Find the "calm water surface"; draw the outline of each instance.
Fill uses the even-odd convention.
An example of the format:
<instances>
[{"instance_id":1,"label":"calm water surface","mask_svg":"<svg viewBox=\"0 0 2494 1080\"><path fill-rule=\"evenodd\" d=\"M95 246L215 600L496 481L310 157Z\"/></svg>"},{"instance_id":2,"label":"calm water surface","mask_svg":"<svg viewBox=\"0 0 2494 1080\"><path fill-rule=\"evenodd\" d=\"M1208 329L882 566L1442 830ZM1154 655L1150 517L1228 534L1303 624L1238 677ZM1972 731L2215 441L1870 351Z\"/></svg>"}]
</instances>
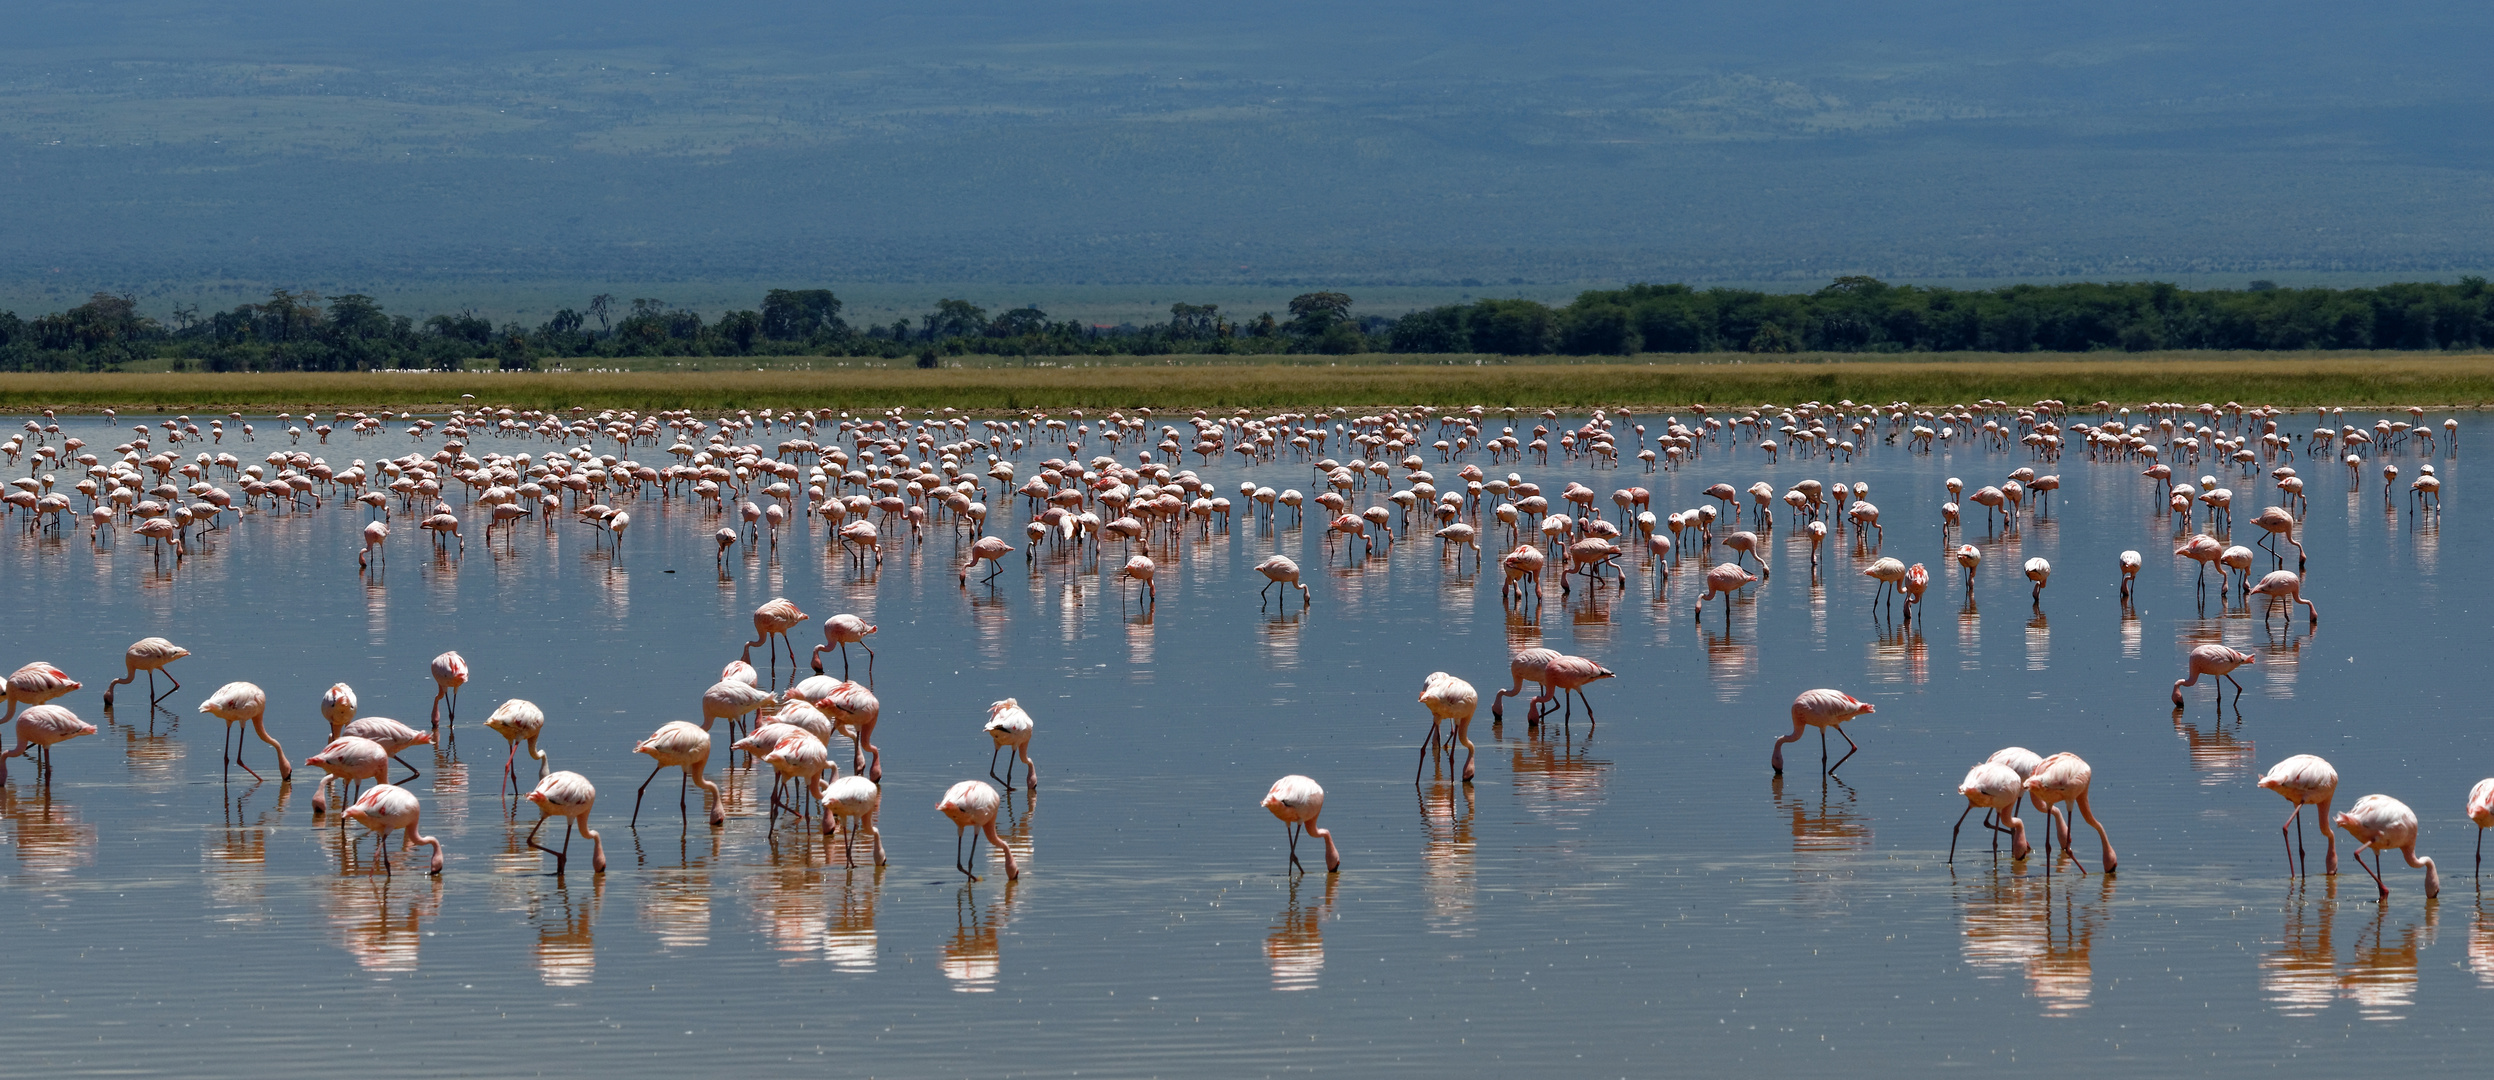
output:
<instances>
[{"instance_id":1,"label":"calm water surface","mask_svg":"<svg viewBox=\"0 0 2494 1080\"><path fill-rule=\"evenodd\" d=\"M464 558L435 558L404 514L386 573L367 583L353 563L362 508L244 515L176 571L128 534L100 553L84 540L0 535L0 570L13 582L6 665L49 659L87 684L62 702L103 730L60 747L48 792L19 761L0 800L0 926L9 927L0 1072L25 1075L402 1072L630 1076L827 1067L848 1075L1458 1075L1521 1067L1567 1077L1839 1066L1893 1072L2078 1058L2099 1071L2180 1073L2291 1063L2376 1070L2481 1058L2494 999L2494 911L2475 889L2463 795L2494 763L2485 723L2486 509L2467 497L2467 452L2494 432L2468 417L2439 525L2385 512L2379 475L2303 458L2316 632L2196 598L2139 466L2061 462L2066 487L2018 535L1991 538L1969 609L1937 524L1945 476L1996 485L2025 455L1880 446L1850 464L1715 449L1681 474L1504 464L1545 485L1650 486L1657 513L1700 505L1711 482L1865 481L1885 513L1884 553L1936 568L1928 617L1910 630L1870 615L1869 553L1834 538L1817 586L1789 525L1773 534L1773 580L1693 623L1695 563L1661 595L1633 562L1626 594L1558 596L1520 617L1428 540L1329 561L1320 530L1247 525L1162 556L1161 599L1147 616L1062 558L962 590L948 529L861 581L815 531L714 568L711 517L687 502L642 504L620 559L571 520L487 545L473 516ZM801 829L769 834L754 775L737 768L727 828L682 827L662 778L634 830L624 825L647 764L629 748L663 721L686 718L749 633L752 608L783 594L809 612L801 649L841 610L876 621L889 867L853 869ZM457 747L408 754L449 867L439 879L348 868L340 830L310 815L310 769L292 783L220 779L219 724L194 711L225 680L266 687L271 728L297 761L321 748L320 691L349 681L369 714L424 722L431 656L452 648L471 660ZM2116 877L1993 861L1971 824L1954 869L1943 863L1965 768L2006 744L2084 754L2122 865ZM2377 790L2413 804L2447 887L2438 903L2401 867L2384 904L2360 870L2290 881L2276 830L2288 807L2252 780L2294 752L2325 755L2342 773L2341 806ZM1478 783L1413 782L1423 676L1446 669L1490 692L1525 643L1592 656L1620 674L1592 689L1599 729L1479 725ZM512 696L543 705L552 762L596 781L612 871L552 878L494 794L504 746L480 721ZM1020 883L961 881L937 796L986 770L985 704L1014 695L1037 717L1041 790L1009 796L1007 835L1028 854ZM1286 876L1282 828L1256 804L1272 779L1295 771L1321 780L1347 863L1341 875ZM1805 740L1779 782L1766 759L1797 691L1842 688L1879 707L1848 728L1864 749L1831 781ZM162 710L99 704L126 644L157 633L192 649ZM2166 703L2189 647L2213 641L2255 652L2238 709ZM1314 606L1258 613L1253 563L1278 548L1308 565ZM1239 470L1232 460L1198 468L1209 480L1319 489L1303 461ZM439 447L393 435L306 448L340 463ZM2131 614L2115 598L2117 553L2148 555ZM2242 542L2274 488L2234 475ZM2058 568L2038 612L2016 567L2038 554ZM253 459L286 443L265 420L259 442L211 447ZM547 443L478 437L473 449L545 454ZM63 428L109 446L111 429L82 416Z\"/></svg>"}]
</instances>

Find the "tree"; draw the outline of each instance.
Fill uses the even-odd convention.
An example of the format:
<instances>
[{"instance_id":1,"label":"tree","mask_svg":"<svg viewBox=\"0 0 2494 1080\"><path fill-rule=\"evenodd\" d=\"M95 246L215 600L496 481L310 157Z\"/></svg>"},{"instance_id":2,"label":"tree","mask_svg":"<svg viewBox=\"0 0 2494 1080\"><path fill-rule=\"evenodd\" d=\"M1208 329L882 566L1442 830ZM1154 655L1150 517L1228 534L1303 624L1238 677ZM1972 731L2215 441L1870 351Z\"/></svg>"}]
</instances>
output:
<instances>
[{"instance_id":1,"label":"tree","mask_svg":"<svg viewBox=\"0 0 2494 1080\"><path fill-rule=\"evenodd\" d=\"M1207 339L1219 336L1225 327L1218 315L1218 305L1209 304L1203 305L1177 303L1172 305L1169 332L1174 337L1189 339Z\"/></svg>"},{"instance_id":2,"label":"tree","mask_svg":"<svg viewBox=\"0 0 2494 1080\"><path fill-rule=\"evenodd\" d=\"M923 317L923 336L931 341L949 338L983 336L988 326L985 310L963 300L941 299L934 311Z\"/></svg>"},{"instance_id":3,"label":"tree","mask_svg":"<svg viewBox=\"0 0 2494 1080\"><path fill-rule=\"evenodd\" d=\"M1551 351L1556 323L1555 313L1543 303L1522 299L1482 299L1473 304L1467 316L1471 346L1479 350L1510 355L1534 355Z\"/></svg>"},{"instance_id":4,"label":"tree","mask_svg":"<svg viewBox=\"0 0 2494 1080\"><path fill-rule=\"evenodd\" d=\"M1033 306L1024 306L998 315L989 328L989 335L997 337L1021 337L1044 333L1048 327L1046 312Z\"/></svg>"},{"instance_id":5,"label":"tree","mask_svg":"<svg viewBox=\"0 0 2494 1080\"><path fill-rule=\"evenodd\" d=\"M601 333L609 331L609 315L615 298L610 294L601 293L592 297L588 305L588 312L600 322Z\"/></svg>"},{"instance_id":6,"label":"tree","mask_svg":"<svg viewBox=\"0 0 2494 1080\"><path fill-rule=\"evenodd\" d=\"M1316 292L1299 295L1289 302L1288 309L1292 313L1291 328L1294 333L1311 338L1322 336L1327 329L1346 318L1353 301L1348 295L1338 292Z\"/></svg>"},{"instance_id":7,"label":"tree","mask_svg":"<svg viewBox=\"0 0 2494 1080\"><path fill-rule=\"evenodd\" d=\"M843 303L828 289L796 290L773 289L766 294L760 314L762 336L772 340L793 341L808 340L822 334L835 334L845 329L838 318Z\"/></svg>"},{"instance_id":8,"label":"tree","mask_svg":"<svg viewBox=\"0 0 2494 1080\"><path fill-rule=\"evenodd\" d=\"M751 354L754 341L763 329L764 321L762 316L752 310L738 310L725 313L716 325L717 331L731 343L738 355Z\"/></svg>"},{"instance_id":9,"label":"tree","mask_svg":"<svg viewBox=\"0 0 2494 1080\"><path fill-rule=\"evenodd\" d=\"M347 294L330 299L329 326L333 337L346 340L364 340L385 338L391 335L392 322L372 297L361 294Z\"/></svg>"}]
</instances>

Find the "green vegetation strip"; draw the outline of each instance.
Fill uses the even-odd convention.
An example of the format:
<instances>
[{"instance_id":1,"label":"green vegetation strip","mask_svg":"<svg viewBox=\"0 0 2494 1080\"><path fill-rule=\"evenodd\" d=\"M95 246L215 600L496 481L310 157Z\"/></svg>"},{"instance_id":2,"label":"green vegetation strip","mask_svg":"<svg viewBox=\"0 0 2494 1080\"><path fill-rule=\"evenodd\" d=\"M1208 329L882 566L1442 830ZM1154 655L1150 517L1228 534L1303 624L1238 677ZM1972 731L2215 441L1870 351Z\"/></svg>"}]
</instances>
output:
<instances>
[{"instance_id":1,"label":"green vegetation strip","mask_svg":"<svg viewBox=\"0 0 2494 1080\"><path fill-rule=\"evenodd\" d=\"M2062 358L1985 362L1514 363L1476 366L1193 366L606 373L510 373L0 374L0 408L194 412L388 408L437 412L472 394L478 404L545 409L955 408L984 411L1084 408L1281 408L1396 405L1553 407L1793 404L1804 400L1952 404L1988 397L2022 403L2052 397L2075 403L2173 401L2279 405L2478 407L2494 404L2494 356L2429 354L2400 358L2255 360Z\"/></svg>"}]
</instances>

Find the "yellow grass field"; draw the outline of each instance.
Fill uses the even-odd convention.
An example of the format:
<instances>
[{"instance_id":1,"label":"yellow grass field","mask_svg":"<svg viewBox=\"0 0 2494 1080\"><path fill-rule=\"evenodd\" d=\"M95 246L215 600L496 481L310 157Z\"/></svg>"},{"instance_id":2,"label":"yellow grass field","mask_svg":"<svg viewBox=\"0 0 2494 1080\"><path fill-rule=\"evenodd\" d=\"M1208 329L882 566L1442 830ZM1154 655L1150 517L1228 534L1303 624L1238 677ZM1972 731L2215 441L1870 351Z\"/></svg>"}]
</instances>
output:
<instances>
[{"instance_id":1,"label":"yellow grass field","mask_svg":"<svg viewBox=\"0 0 2494 1080\"><path fill-rule=\"evenodd\" d=\"M2023 403L2045 398L2135 405L2151 401L2459 408L2494 406L2494 356L2433 354L2352 357L2208 358L2173 354L2145 358L2072 355L2012 360L1662 361L1380 365L1373 362L1182 366L863 368L809 370L551 373L186 373L0 374L0 406L16 412L43 409L187 412L389 408L417 412L446 410L472 394L476 403L546 409L952 408L989 412L1038 408L1281 409L1318 406L1562 407L1792 404L1808 400L1946 405L1988 397Z\"/></svg>"}]
</instances>

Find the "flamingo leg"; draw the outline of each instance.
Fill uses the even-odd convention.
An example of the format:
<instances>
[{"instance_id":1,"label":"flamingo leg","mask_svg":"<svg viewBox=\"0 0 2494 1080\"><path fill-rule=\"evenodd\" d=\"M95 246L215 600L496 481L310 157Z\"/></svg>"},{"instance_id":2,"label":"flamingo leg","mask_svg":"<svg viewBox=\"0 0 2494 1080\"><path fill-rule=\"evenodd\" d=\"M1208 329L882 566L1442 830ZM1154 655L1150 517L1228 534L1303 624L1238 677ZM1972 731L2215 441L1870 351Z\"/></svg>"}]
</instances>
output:
<instances>
[{"instance_id":1,"label":"flamingo leg","mask_svg":"<svg viewBox=\"0 0 2494 1080\"><path fill-rule=\"evenodd\" d=\"M1827 772L1832 776L1847 761L1858 752L1858 745L1838 726L1835 730L1837 735L1848 743L1849 749L1847 754L1837 760L1834 765L1828 767ZM1822 728L1823 751L1824 749L1824 734L1827 729Z\"/></svg>"},{"instance_id":2,"label":"flamingo leg","mask_svg":"<svg viewBox=\"0 0 2494 1080\"><path fill-rule=\"evenodd\" d=\"M1295 850L1298 833L1298 826L1293 823L1286 823L1286 835L1288 842L1288 865L1294 870L1304 873L1304 867L1300 862Z\"/></svg>"},{"instance_id":3,"label":"flamingo leg","mask_svg":"<svg viewBox=\"0 0 2494 1080\"><path fill-rule=\"evenodd\" d=\"M629 827L637 827L637 817L643 796L649 783L654 781L655 776L666 766L662 764L654 767L650 775L636 791L636 798L635 809Z\"/></svg>"},{"instance_id":4,"label":"flamingo leg","mask_svg":"<svg viewBox=\"0 0 2494 1080\"><path fill-rule=\"evenodd\" d=\"M1948 856L1946 860L1948 864L1953 865L1953 854L1964 819L1970 814L1974 806L1970 803L1958 820L1952 831L1952 838ZM1997 849L1997 839L1995 836L1994 841L1995 853Z\"/></svg>"}]
</instances>

